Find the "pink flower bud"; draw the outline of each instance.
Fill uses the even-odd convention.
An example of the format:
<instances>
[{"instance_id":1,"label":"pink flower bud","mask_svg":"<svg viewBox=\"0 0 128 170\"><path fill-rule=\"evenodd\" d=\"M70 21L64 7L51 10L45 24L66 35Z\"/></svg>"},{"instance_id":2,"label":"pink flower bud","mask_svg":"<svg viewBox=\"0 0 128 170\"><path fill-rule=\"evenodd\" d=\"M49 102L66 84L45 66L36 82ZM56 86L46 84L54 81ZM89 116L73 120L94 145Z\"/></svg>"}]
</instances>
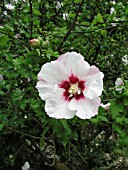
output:
<instances>
[{"instance_id":1,"label":"pink flower bud","mask_svg":"<svg viewBox=\"0 0 128 170\"><path fill-rule=\"evenodd\" d=\"M40 41L39 40L34 38L35 39L31 39L30 41L30 45L33 47L38 47L40 45Z\"/></svg>"}]
</instances>

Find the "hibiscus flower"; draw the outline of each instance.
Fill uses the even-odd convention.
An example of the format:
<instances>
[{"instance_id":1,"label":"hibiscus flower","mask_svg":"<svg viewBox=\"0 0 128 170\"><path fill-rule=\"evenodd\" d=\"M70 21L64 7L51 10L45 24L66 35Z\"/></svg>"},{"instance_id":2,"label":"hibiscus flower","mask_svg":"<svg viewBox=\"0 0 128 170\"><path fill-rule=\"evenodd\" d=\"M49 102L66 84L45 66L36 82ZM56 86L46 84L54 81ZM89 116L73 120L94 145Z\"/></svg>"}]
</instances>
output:
<instances>
[{"instance_id":1,"label":"hibiscus flower","mask_svg":"<svg viewBox=\"0 0 128 170\"><path fill-rule=\"evenodd\" d=\"M43 65L41 70L38 75L38 80L36 87L42 100L46 101L45 108L46 113L51 117L58 119L64 118L66 119L70 119L74 117L75 115L82 119L89 119L94 116L98 113L98 109L100 105L100 97L98 97L102 94L103 88L103 80L104 74L101 72L99 70L96 66L90 66L85 60L84 62L84 57L82 55L75 52L67 52L59 57L57 60Z\"/></svg>"},{"instance_id":2,"label":"hibiscus flower","mask_svg":"<svg viewBox=\"0 0 128 170\"><path fill-rule=\"evenodd\" d=\"M11 4L6 4L5 6L8 10L12 10L16 7Z\"/></svg>"}]
</instances>

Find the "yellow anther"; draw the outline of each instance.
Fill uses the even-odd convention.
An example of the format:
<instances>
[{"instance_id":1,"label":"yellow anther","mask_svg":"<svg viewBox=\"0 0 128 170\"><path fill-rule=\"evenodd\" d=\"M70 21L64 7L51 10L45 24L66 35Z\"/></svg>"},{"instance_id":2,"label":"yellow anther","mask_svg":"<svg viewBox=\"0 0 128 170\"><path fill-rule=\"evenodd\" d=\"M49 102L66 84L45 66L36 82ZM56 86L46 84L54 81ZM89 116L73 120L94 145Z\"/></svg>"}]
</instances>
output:
<instances>
[{"instance_id":1,"label":"yellow anther","mask_svg":"<svg viewBox=\"0 0 128 170\"><path fill-rule=\"evenodd\" d=\"M79 90L78 85L78 83L74 84L71 84L71 85L68 91L69 93L70 94L74 94L72 95L76 94Z\"/></svg>"}]
</instances>

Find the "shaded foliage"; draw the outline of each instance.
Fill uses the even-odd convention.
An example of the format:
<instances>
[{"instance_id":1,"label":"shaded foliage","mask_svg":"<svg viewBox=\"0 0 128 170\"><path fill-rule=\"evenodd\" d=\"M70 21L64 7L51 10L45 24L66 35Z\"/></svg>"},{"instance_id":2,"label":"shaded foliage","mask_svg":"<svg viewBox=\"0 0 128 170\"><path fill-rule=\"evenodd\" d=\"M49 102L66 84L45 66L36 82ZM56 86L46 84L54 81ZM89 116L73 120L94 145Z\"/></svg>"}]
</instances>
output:
<instances>
[{"instance_id":1,"label":"shaded foliage","mask_svg":"<svg viewBox=\"0 0 128 170\"><path fill-rule=\"evenodd\" d=\"M127 65L121 59L128 54L128 3L124 0L118 1L114 4L110 1L101 0L103 1L90 0L92 1L81 0L67 1L69 0L57 1L48 0L46 1L37 0L13 1L0 1L0 73L3 77L3 80L0 79L0 151L1 158L0 163L0 170L15 168L20 169L23 165L25 161L29 161L32 170L43 169L64 169L68 170L68 166L72 170L83 170L124 169L128 168L127 158L128 154L128 107L128 88ZM105 73L104 84L104 91L101 98L103 103L111 102L110 110L106 111L100 106L98 115L90 120L81 120L76 117L70 120L57 120L49 118L44 111L44 102L39 98L38 93L35 87L37 80L37 74L44 63L57 59L59 55L69 51L75 51L81 53L90 64L94 64L99 67L101 71ZM115 90L115 80L120 76L124 82L123 91L119 92ZM29 40L37 37L41 44L37 47L31 47ZM16 7L12 10L8 10L5 5L10 2ZM112 7L115 9L116 13L109 14Z\"/></svg>"}]
</instances>

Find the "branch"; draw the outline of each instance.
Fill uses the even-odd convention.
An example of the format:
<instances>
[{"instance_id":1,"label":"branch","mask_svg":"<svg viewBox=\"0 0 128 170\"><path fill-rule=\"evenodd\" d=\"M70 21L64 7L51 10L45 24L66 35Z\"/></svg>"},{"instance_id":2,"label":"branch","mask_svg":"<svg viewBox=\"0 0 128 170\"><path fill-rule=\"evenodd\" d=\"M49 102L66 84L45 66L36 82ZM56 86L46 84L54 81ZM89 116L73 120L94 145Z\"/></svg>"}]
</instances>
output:
<instances>
[{"instance_id":1,"label":"branch","mask_svg":"<svg viewBox=\"0 0 128 170\"><path fill-rule=\"evenodd\" d=\"M23 46L28 48L28 44L27 44L20 40L5 32L0 30L0 33L4 34L13 39L17 41Z\"/></svg>"},{"instance_id":2,"label":"branch","mask_svg":"<svg viewBox=\"0 0 128 170\"><path fill-rule=\"evenodd\" d=\"M59 47L58 48L59 53L60 52L64 41L66 41L69 36L70 35L72 30L74 29L76 21L77 21L77 18L80 12L80 10L84 2L84 0L82 0L80 4L79 5L76 15L68 31L64 37Z\"/></svg>"},{"instance_id":3,"label":"branch","mask_svg":"<svg viewBox=\"0 0 128 170\"><path fill-rule=\"evenodd\" d=\"M93 139L95 139L97 135L98 135L102 132L103 128L102 126L99 126L97 130L93 133L92 132L91 136L86 139L86 143L90 143Z\"/></svg>"},{"instance_id":4,"label":"branch","mask_svg":"<svg viewBox=\"0 0 128 170\"><path fill-rule=\"evenodd\" d=\"M14 132L21 134L22 136L26 136L31 138L40 140L40 137L38 137L24 133L17 130L11 127L7 126L5 126L6 128Z\"/></svg>"}]
</instances>

